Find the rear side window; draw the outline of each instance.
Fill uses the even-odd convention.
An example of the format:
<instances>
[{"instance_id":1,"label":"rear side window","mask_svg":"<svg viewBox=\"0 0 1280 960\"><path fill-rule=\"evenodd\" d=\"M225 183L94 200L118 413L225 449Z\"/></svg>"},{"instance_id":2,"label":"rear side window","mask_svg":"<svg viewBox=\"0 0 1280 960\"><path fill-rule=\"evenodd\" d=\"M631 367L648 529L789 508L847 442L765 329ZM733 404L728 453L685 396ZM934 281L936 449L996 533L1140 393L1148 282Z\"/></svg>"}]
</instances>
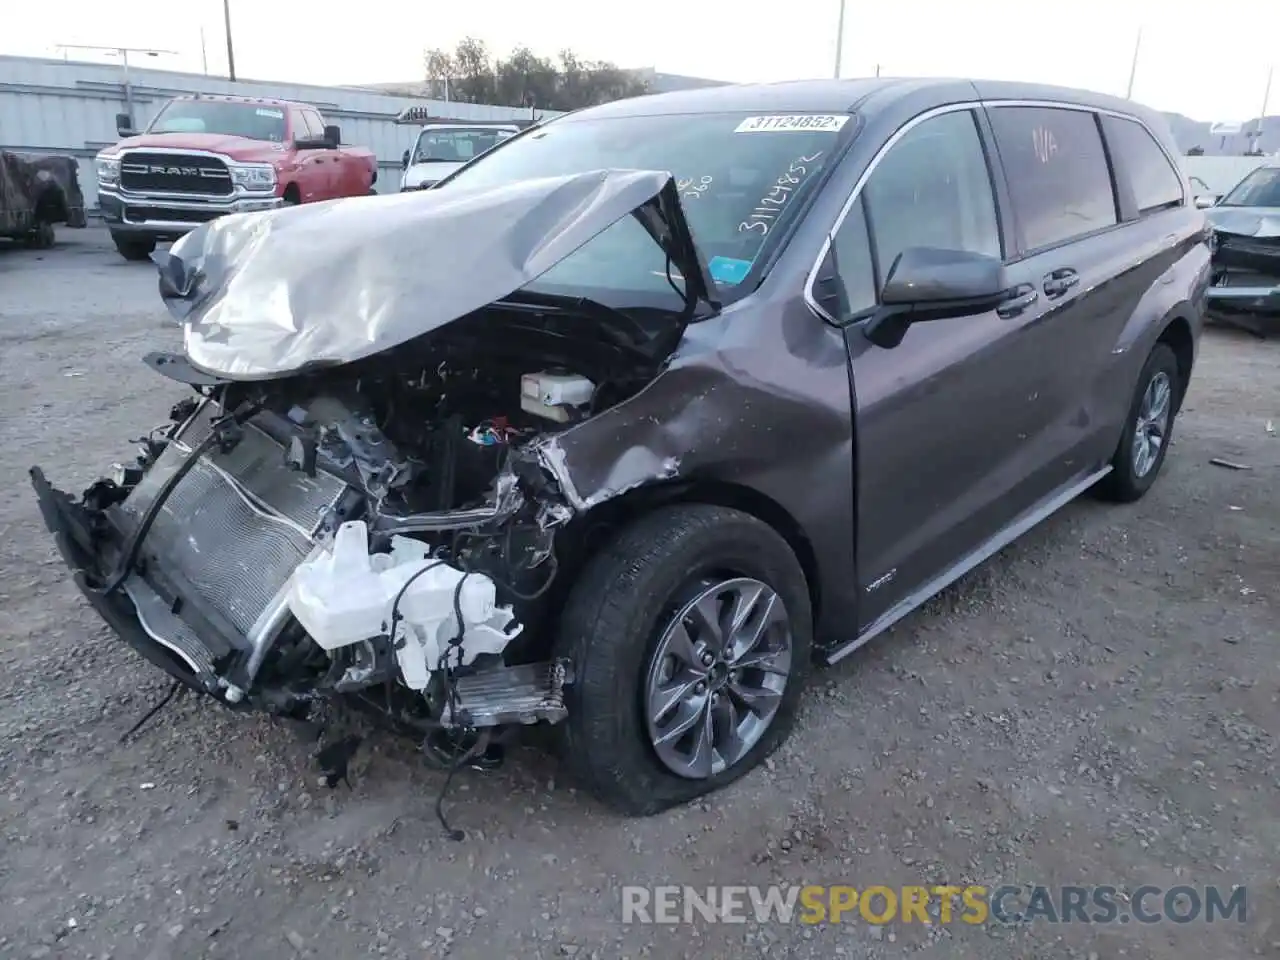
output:
<instances>
[{"instance_id":1,"label":"rear side window","mask_svg":"<svg viewBox=\"0 0 1280 960\"><path fill-rule=\"evenodd\" d=\"M1150 132L1138 122L1113 116L1104 116L1103 123L1113 154L1123 159L1139 213L1146 214L1183 205L1183 192L1181 177Z\"/></svg>"},{"instance_id":2,"label":"rear side window","mask_svg":"<svg viewBox=\"0 0 1280 960\"><path fill-rule=\"evenodd\" d=\"M1110 171L1095 115L1086 111L1048 107L996 107L989 111L998 147L1006 171L1012 203L1028 251L1054 246L1119 222Z\"/></svg>"}]
</instances>

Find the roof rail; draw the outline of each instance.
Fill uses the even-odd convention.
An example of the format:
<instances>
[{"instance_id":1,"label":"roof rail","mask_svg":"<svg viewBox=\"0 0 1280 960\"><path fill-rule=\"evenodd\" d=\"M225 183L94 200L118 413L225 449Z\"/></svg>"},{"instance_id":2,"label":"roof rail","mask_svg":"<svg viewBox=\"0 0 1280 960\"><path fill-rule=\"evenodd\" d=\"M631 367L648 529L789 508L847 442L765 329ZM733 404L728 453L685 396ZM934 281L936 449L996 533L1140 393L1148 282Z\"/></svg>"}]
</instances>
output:
<instances>
[{"instance_id":1,"label":"roof rail","mask_svg":"<svg viewBox=\"0 0 1280 960\"><path fill-rule=\"evenodd\" d=\"M424 105L414 105L404 108L394 119L394 123L404 125L453 124L477 127L515 127L522 130L537 123L542 118L533 118L498 120L480 120L433 115L430 112L430 108Z\"/></svg>"}]
</instances>

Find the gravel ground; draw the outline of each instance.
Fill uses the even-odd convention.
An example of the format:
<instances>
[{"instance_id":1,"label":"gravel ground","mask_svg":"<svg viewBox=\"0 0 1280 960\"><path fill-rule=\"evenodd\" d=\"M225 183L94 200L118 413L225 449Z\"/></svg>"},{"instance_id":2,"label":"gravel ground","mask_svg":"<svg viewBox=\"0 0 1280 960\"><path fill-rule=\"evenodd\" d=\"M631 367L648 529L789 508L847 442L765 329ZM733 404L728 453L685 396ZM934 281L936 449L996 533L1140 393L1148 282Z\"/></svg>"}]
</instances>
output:
<instances>
[{"instance_id":1,"label":"gravel ground","mask_svg":"<svg viewBox=\"0 0 1280 960\"><path fill-rule=\"evenodd\" d=\"M499 772L459 774L449 802L453 820L470 834L458 844L443 836L432 809L443 776L425 768L410 746L377 736L361 752L350 789L319 786L309 748L285 727L182 698L127 745L118 739L168 688L164 678L109 635L71 585L39 520L25 468L39 462L61 486L78 489L116 459L182 395L138 363L144 350L179 342L164 321L151 268L118 259L101 230L65 231L51 253L0 249L0 539L0 957L267 958L726 957L1195 958L1280 955L1280 770L1280 697L1275 588L1280 567L1280 433L1280 345L1210 332L1163 479L1141 504L1121 509L1086 500L1066 509L848 662L818 675L795 738L764 768L707 802L644 821L621 821L558 780L553 760L535 748L517 750ZM1246 923L982 926L622 925L621 884L941 883L1247 884ZM1213 456L1250 464L1246 472L1210 465Z\"/></svg>"}]
</instances>

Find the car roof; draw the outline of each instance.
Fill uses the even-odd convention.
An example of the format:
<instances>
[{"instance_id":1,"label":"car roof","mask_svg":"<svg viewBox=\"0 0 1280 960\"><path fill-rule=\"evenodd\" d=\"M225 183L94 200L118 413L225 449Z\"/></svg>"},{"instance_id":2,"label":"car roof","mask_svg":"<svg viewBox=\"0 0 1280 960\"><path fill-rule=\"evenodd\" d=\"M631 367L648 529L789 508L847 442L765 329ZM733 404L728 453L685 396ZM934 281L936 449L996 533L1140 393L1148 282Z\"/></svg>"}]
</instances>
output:
<instances>
[{"instance_id":1,"label":"car roof","mask_svg":"<svg viewBox=\"0 0 1280 960\"><path fill-rule=\"evenodd\" d=\"M211 101L283 107L294 106L309 106L299 102L275 98L256 98L215 94L196 94L175 97L172 99L183 101Z\"/></svg>"},{"instance_id":2,"label":"car roof","mask_svg":"<svg viewBox=\"0 0 1280 960\"><path fill-rule=\"evenodd\" d=\"M907 100L933 99L937 105L978 99L1055 101L1133 115L1152 121L1159 114L1132 101L1096 92L1042 84L950 78L865 78L857 79L805 80L718 86L635 97L577 111L567 116L577 118L593 118L749 111L816 112L874 112L890 109Z\"/></svg>"}]
</instances>

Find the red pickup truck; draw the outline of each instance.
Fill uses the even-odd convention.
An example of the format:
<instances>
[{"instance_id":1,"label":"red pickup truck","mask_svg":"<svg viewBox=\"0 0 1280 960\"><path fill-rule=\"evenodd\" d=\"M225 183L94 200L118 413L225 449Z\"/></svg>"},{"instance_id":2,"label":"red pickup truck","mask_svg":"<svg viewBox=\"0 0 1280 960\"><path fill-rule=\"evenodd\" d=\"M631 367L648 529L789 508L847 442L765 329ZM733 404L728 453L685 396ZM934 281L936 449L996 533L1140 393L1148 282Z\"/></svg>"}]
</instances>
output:
<instances>
[{"instance_id":1,"label":"red pickup truck","mask_svg":"<svg viewBox=\"0 0 1280 960\"><path fill-rule=\"evenodd\" d=\"M118 143L99 152L96 159L99 206L119 253L129 260L148 260L158 241L178 238L199 224L229 213L257 211L293 204L370 194L377 177L377 158L367 149L342 145L339 127L327 124L314 106L282 100L197 95L169 100L143 133L132 132L128 115L117 115Z\"/></svg>"}]
</instances>

